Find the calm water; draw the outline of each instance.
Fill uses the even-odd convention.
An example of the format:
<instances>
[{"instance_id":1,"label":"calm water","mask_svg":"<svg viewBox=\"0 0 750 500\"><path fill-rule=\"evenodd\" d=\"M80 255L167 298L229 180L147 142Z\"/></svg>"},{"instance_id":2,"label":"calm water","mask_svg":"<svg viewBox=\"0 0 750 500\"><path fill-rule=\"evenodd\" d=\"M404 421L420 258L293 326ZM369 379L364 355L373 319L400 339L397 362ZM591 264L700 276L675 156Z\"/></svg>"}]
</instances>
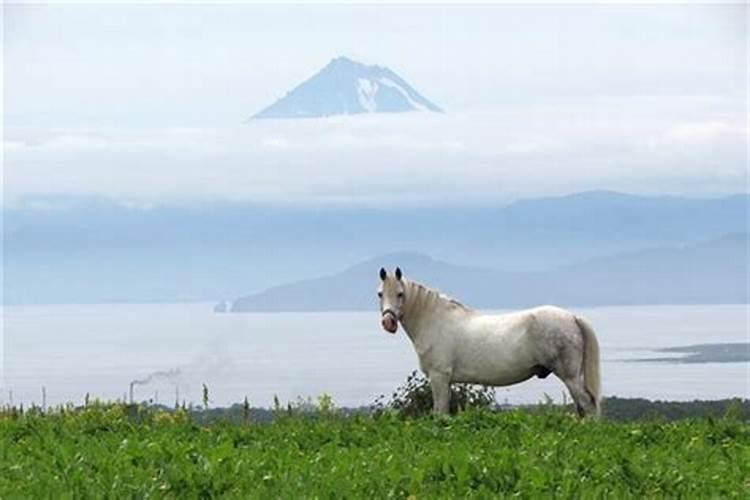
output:
<instances>
[{"instance_id":1,"label":"calm water","mask_svg":"<svg viewBox=\"0 0 750 500\"><path fill-rule=\"evenodd\" d=\"M202 383L207 383L215 406L238 402L247 395L253 405L270 406L275 393L283 401L330 392L339 406L368 404L381 393L390 393L418 364L414 351L402 330L395 337L380 331L377 312L319 313L213 314L210 304L14 306L3 309L4 343L0 404L8 402L11 391L14 403L41 403L41 387L46 387L47 403L81 402L85 393L105 399L125 398L130 381L157 371L179 369L179 375L156 377L152 382L134 387L137 400L158 398L159 402L173 403L178 390L180 398L199 403ZM674 400L713 399L749 395L750 363L675 364L658 362L628 363L628 359L665 356L649 349L694 343L748 342L747 305L649 306L575 309L592 321L601 343L604 394ZM560 401L564 386L552 376L545 380L535 379L497 391L499 400L513 403L541 401L545 393Z\"/></svg>"}]
</instances>

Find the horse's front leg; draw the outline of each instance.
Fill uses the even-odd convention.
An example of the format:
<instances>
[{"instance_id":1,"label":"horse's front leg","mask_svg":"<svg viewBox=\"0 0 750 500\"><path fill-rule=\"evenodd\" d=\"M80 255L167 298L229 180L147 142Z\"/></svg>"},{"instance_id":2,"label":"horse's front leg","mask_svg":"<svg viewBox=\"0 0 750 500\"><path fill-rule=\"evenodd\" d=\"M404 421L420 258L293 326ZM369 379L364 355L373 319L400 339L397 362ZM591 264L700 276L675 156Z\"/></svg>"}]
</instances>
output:
<instances>
[{"instance_id":1,"label":"horse's front leg","mask_svg":"<svg viewBox=\"0 0 750 500\"><path fill-rule=\"evenodd\" d=\"M433 412L446 415L449 414L451 393L450 386L450 377L444 374L434 372L429 374L430 383L433 397Z\"/></svg>"}]
</instances>

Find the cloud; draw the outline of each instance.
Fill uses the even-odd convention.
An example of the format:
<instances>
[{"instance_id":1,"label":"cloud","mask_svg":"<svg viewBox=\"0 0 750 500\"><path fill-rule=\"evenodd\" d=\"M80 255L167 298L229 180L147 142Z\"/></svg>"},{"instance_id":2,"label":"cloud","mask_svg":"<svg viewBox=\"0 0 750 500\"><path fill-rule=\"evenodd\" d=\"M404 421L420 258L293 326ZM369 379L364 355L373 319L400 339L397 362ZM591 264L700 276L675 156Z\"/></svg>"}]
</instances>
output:
<instances>
[{"instance_id":1,"label":"cloud","mask_svg":"<svg viewBox=\"0 0 750 500\"><path fill-rule=\"evenodd\" d=\"M733 137L741 138L747 134L746 128L739 126L734 126L728 123L717 120L708 120L708 121L680 124L668 130L664 137L669 141L684 143L703 143L712 142L722 138L730 139Z\"/></svg>"},{"instance_id":2,"label":"cloud","mask_svg":"<svg viewBox=\"0 0 750 500\"><path fill-rule=\"evenodd\" d=\"M18 200L31 195L65 194L102 196L138 203L201 199L238 199L279 202L399 202L494 199L602 188L641 192L719 193L739 191L745 182L747 128L733 113L733 103L706 107L702 101L659 99L656 107L649 98L577 102L563 104L547 103L494 113L373 115L331 118L322 120L259 121L231 128L128 130L5 131L5 200ZM712 118L721 109L721 119Z\"/></svg>"}]
</instances>

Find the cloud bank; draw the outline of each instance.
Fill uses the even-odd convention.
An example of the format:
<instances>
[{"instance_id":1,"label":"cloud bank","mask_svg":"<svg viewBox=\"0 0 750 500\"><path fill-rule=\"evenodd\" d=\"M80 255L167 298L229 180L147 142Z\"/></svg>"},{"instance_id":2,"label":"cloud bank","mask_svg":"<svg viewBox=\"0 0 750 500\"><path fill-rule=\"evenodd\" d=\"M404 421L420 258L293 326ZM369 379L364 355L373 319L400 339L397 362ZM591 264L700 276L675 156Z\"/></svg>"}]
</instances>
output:
<instances>
[{"instance_id":1,"label":"cloud bank","mask_svg":"<svg viewBox=\"0 0 750 500\"><path fill-rule=\"evenodd\" d=\"M229 128L130 130L105 129L83 130L5 130L5 200L12 203L30 197L50 195L97 195L129 202L229 199L280 202L346 202L369 203L460 200L507 199L530 194L551 194L592 189L613 189L644 193L716 194L745 191L748 130L736 111L736 101L695 97L670 99L644 97L627 99L590 99L583 103L547 103L499 112L437 115L421 113L344 117L295 121L265 120Z\"/></svg>"}]
</instances>

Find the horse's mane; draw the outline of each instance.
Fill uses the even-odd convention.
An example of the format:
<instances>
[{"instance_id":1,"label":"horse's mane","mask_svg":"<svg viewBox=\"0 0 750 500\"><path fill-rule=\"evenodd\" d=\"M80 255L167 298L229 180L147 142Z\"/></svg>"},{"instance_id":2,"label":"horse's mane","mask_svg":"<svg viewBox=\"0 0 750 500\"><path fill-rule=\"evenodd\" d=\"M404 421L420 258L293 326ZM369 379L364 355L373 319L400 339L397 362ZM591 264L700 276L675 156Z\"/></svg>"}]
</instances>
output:
<instances>
[{"instance_id":1,"label":"horse's mane","mask_svg":"<svg viewBox=\"0 0 750 500\"><path fill-rule=\"evenodd\" d=\"M459 301L438 290L418 282L409 280L408 283L429 299L433 299L446 304L450 307L455 307L468 312L473 310Z\"/></svg>"}]
</instances>

